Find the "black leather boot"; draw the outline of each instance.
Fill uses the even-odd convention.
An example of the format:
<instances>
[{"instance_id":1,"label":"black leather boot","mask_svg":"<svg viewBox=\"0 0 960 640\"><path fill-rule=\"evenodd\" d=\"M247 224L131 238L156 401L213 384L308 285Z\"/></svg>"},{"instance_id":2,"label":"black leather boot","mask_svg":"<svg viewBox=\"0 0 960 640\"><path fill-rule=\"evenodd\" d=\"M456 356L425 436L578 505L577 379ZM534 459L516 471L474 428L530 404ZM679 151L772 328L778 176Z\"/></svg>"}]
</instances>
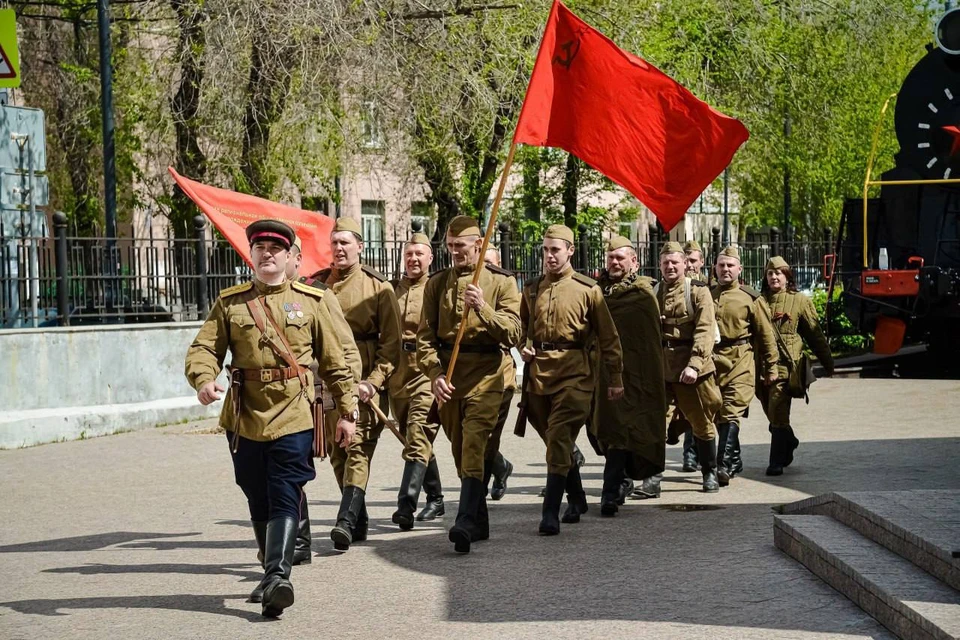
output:
<instances>
[{"instance_id":1,"label":"black leather boot","mask_svg":"<svg viewBox=\"0 0 960 640\"><path fill-rule=\"evenodd\" d=\"M416 521L428 521L433 520L445 514L441 481L438 466L435 457L431 457L429 464L427 466L423 482L422 487L426 494L426 502L425 506L416 517Z\"/></svg>"},{"instance_id":2,"label":"black leather boot","mask_svg":"<svg viewBox=\"0 0 960 640\"><path fill-rule=\"evenodd\" d=\"M796 437L792 427L788 425L784 428L788 436L784 444L783 465L784 467L788 467L793 462L794 456L794 452L798 447L800 443Z\"/></svg>"},{"instance_id":3,"label":"black leather boot","mask_svg":"<svg viewBox=\"0 0 960 640\"><path fill-rule=\"evenodd\" d=\"M731 471L727 464L726 453L729 432L731 423L719 423L717 426L718 437L717 444L718 457L717 464L717 478L720 487L728 486L732 475Z\"/></svg>"},{"instance_id":4,"label":"black leather boot","mask_svg":"<svg viewBox=\"0 0 960 640\"><path fill-rule=\"evenodd\" d=\"M454 543L455 551L459 553L469 553L471 544L476 539L480 505L483 500L485 491L482 479L467 477L462 479L459 506L455 524L449 531L448 539Z\"/></svg>"},{"instance_id":5,"label":"black leather boot","mask_svg":"<svg viewBox=\"0 0 960 640\"><path fill-rule=\"evenodd\" d=\"M560 522L567 523L579 523L581 515L588 511L588 505L582 483L579 467L574 465L569 471L566 477L566 486L568 505Z\"/></svg>"},{"instance_id":6,"label":"black leather boot","mask_svg":"<svg viewBox=\"0 0 960 640\"><path fill-rule=\"evenodd\" d=\"M258 547L258 561L262 567L264 566L266 535L267 521L252 521L253 528ZM263 580L253 589L247 602L258 603L262 601L263 587Z\"/></svg>"},{"instance_id":7,"label":"black leather boot","mask_svg":"<svg viewBox=\"0 0 960 640\"><path fill-rule=\"evenodd\" d=\"M603 483L600 508L600 515L606 517L614 517L618 511L622 489L627 452L622 450L613 449L606 451L606 460L603 475Z\"/></svg>"},{"instance_id":8,"label":"black leather boot","mask_svg":"<svg viewBox=\"0 0 960 640\"><path fill-rule=\"evenodd\" d=\"M559 512L568 477L560 474L548 474L542 509L542 518L539 527L539 535L549 536L558 534L560 530Z\"/></svg>"},{"instance_id":9,"label":"black leather boot","mask_svg":"<svg viewBox=\"0 0 960 640\"><path fill-rule=\"evenodd\" d=\"M743 472L743 466L741 454L741 448L739 438L740 428L737 423L730 423L730 428L727 440L727 444L724 457L728 464L731 474L731 478Z\"/></svg>"},{"instance_id":10,"label":"black leather boot","mask_svg":"<svg viewBox=\"0 0 960 640\"><path fill-rule=\"evenodd\" d=\"M766 476L779 476L783 474L783 469L791 463L793 458L793 450L797 447L799 443L789 427L774 427L772 424L768 427L771 434L771 441L769 458L769 462L766 472Z\"/></svg>"},{"instance_id":11,"label":"black leather boot","mask_svg":"<svg viewBox=\"0 0 960 640\"><path fill-rule=\"evenodd\" d=\"M291 517L272 518L267 524L265 546L265 576L263 582L262 615L266 617L278 617L284 609L294 604L294 592L290 578L299 521Z\"/></svg>"},{"instance_id":12,"label":"black leather boot","mask_svg":"<svg viewBox=\"0 0 960 640\"><path fill-rule=\"evenodd\" d=\"M293 562L294 566L312 563L312 542L308 509L306 495L301 491L300 516L296 545L294 553Z\"/></svg>"},{"instance_id":13,"label":"black leather boot","mask_svg":"<svg viewBox=\"0 0 960 640\"><path fill-rule=\"evenodd\" d=\"M405 465L398 496L398 507L392 517L393 523L397 524L402 531L411 530L414 526L416 508L427 467L422 463L407 461Z\"/></svg>"},{"instance_id":14,"label":"black leather boot","mask_svg":"<svg viewBox=\"0 0 960 640\"><path fill-rule=\"evenodd\" d=\"M364 490L352 485L346 485L343 490L341 502L335 527L331 531L330 536L336 550L348 550L350 546L356 539L354 535L357 528L360 513L364 505Z\"/></svg>"},{"instance_id":15,"label":"black leather boot","mask_svg":"<svg viewBox=\"0 0 960 640\"><path fill-rule=\"evenodd\" d=\"M500 453L498 452L494 460L492 479L493 480L490 495L491 500L498 501L504 496L507 488L507 481L514 469L513 465Z\"/></svg>"},{"instance_id":16,"label":"black leather boot","mask_svg":"<svg viewBox=\"0 0 960 640\"><path fill-rule=\"evenodd\" d=\"M634 499L656 499L660 497L661 493L661 482L664 474L659 473L642 480L640 486L634 490L633 495Z\"/></svg>"},{"instance_id":17,"label":"black leather boot","mask_svg":"<svg viewBox=\"0 0 960 640\"><path fill-rule=\"evenodd\" d=\"M366 541L368 534L369 518L365 502L365 494L362 500L361 507L357 520L357 524L353 532L353 541L354 543Z\"/></svg>"},{"instance_id":18,"label":"black leather boot","mask_svg":"<svg viewBox=\"0 0 960 640\"><path fill-rule=\"evenodd\" d=\"M703 491L707 493L713 493L719 491L719 485L716 470L716 441L712 439L710 440L703 440L696 438L698 453L703 479Z\"/></svg>"},{"instance_id":19,"label":"black leather boot","mask_svg":"<svg viewBox=\"0 0 960 640\"><path fill-rule=\"evenodd\" d=\"M682 471L690 473L699 470L697 451L694 437L690 428L684 433L683 446L683 462Z\"/></svg>"}]
</instances>

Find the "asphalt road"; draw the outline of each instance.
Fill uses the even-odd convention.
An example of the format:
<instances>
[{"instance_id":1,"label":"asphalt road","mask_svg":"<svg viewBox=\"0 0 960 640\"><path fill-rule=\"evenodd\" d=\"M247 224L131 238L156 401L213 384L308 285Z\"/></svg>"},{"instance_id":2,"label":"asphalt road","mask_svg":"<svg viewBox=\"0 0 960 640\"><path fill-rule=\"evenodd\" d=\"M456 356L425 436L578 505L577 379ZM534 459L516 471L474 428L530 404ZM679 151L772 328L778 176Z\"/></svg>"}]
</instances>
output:
<instances>
[{"instance_id":1,"label":"asphalt road","mask_svg":"<svg viewBox=\"0 0 960 640\"><path fill-rule=\"evenodd\" d=\"M448 500L446 518L403 534L390 521L402 467L399 444L386 432L376 456L368 496L372 520L370 540L341 555L333 551L327 533L335 518L339 496L328 464L320 463L317 480L308 486L314 539L314 563L294 569L296 604L277 621L266 621L246 598L260 576L243 494L234 484L225 437L209 433L211 423L192 424L0 453L0 576L0 638L246 638L250 637L437 638L820 638L891 637L878 623L773 546L772 507L831 490L960 489L956 463L960 456L960 381L834 379L816 382L810 405L795 405L794 422L802 443L793 466L780 478L764 477L769 438L758 404L743 427L745 473L717 495L699 493L699 474L679 473L679 447L668 448L668 471L661 500L628 503L615 520L597 515L603 462L580 437L588 459L583 471L591 509L579 525L564 525L560 537L538 538L539 490L545 480L544 447L531 430L524 440L505 435L504 452L517 466L504 501L491 504L491 538L465 557L454 554L445 534L455 516L458 487L446 440L441 436L437 447Z\"/></svg>"}]
</instances>

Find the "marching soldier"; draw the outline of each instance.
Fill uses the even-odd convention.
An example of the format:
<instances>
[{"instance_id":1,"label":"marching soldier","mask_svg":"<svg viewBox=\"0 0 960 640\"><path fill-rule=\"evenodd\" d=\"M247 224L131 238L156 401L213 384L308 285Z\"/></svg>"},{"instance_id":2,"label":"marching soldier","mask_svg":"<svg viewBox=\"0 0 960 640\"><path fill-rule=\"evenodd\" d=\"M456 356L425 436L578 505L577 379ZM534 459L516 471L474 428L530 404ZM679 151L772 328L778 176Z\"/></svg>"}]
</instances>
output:
<instances>
[{"instance_id":1,"label":"marching soldier","mask_svg":"<svg viewBox=\"0 0 960 640\"><path fill-rule=\"evenodd\" d=\"M685 276L709 283L710 277L704 275L704 261L702 249L698 242L693 239L684 243L683 248L685 259ZM674 411L673 416L674 420L685 424L686 428L683 432L683 452L682 456L683 464L682 468L684 472L696 472L699 468L697 451L691 427L680 411Z\"/></svg>"},{"instance_id":2,"label":"marching soldier","mask_svg":"<svg viewBox=\"0 0 960 640\"><path fill-rule=\"evenodd\" d=\"M717 330L713 303L707 284L684 275L684 254L681 245L675 241L664 244L660 252L661 281L655 288L660 309L663 337L663 353L668 400L681 412L692 427L703 478L703 491L710 493L719 490L716 471L716 434L714 419L721 402L714 374L715 370L712 355ZM654 485L654 489L647 493L660 495L659 476L646 480L645 485Z\"/></svg>"},{"instance_id":3,"label":"marching soldier","mask_svg":"<svg viewBox=\"0 0 960 640\"><path fill-rule=\"evenodd\" d=\"M722 398L722 404L717 421L718 441L718 478L720 486L726 486L733 477L743 471L739 438L739 425L755 395L755 353L761 363L765 384L770 385L777 380L778 350L768 307L758 291L738 282L742 268L738 249L729 245L718 255L715 267L718 284L712 289L720 338L714 349L714 361L717 371L717 382Z\"/></svg>"},{"instance_id":4,"label":"marching soldier","mask_svg":"<svg viewBox=\"0 0 960 640\"><path fill-rule=\"evenodd\" d=\"M503 395L503 351L518 343L520 337L519 296L515 279L497 267L483 266L481 252L482 240L477 222L468 216L457 216L448 224L445 239L453 266L432 275L426 286L417 343L418 364L422 372L430 379L442 426L449 439L461 484L459 507L456 522L449 532L449 539L458 553L469 553L473 541L489 539L489 521L486 503L485 464ZM448 381L446 373L461 322L464 306L469 308L453 379ZM482 269L477 286L471 283L477 268Z\"/></svg>"},{"instance_id":5,"label":"marching soldier","mask_svg":"<svg viewBox=\"0 0 960 640\"><path fill-rule=\"evenodd\" d=\"M325 292L286 279L285 270L294 236L292 228L277 220L260 220L247 228L255 280L223 290L187 353L184 372L202 405L218 400L224 389L216 380L228 350L232 353L231 386L219 418L232 451L236 481L246 496L257 542L264 559L264 577L251 596L262 600L262 615L275 618L295 601L290 578L299 522L302 487L316 475L312 459L314 390L311 363L318 362L318 370L336 403L335 441L341 446L348 446L355 434L356 384L335 331L328 307L322 302Z\"/></svg>"},{"instance_id":6,"label":"marching soldier","mask_svg":"<svg viewBox=\"0 0 960 640\"><path fill-rule=\"evenodd\" d=\"M579 469L573 462L574 445L581 426L588 420L596 375L588 348L596 338L608 385L608 399L617 400L623 396L622 370L623 366L619 337L600 289L593 280L574 271L570 262L574 249L573 231L562 225L550 225L543 236L544 275L530 280L525 284L520 308L524 334L533 345L522 348L521 356L530 368L527 392L527 409L530 421L546 444L547 485L539 528L540 535L558 535L560 528L560 507L565 489L568 496L568 507L563 516L563 523L576 523L588 509Z\"/></svg>"},{"instance_id":7,"label":"marching soldier","mask_svg":"<svg viewBox=\"0 0 960 640\"><path fill-rule=\"evenodd\" d=\"M399 303L402 335L401 354L396 370L390 380L390 394L391 406L405 440L403 455L405 464L398 497L398 507L391 520L403 530L411 530L414 525L416 507L422 487L427 487L427 505L416 520L433 519L445 513L438 466L433 451L433 444L438 432L438 425L428 424L428 415L433 398L429 379L419 370L416 360L416 336L420 321L424 290L429 276L429 268L434 260L429 238L423 233L414 233L404 246L405 275L392 283Z\"/></svg>"},{"instance_id":8,"label":"marching soldier","mask_svg":"<svg viewBox=\"0 0 960 640\"><path fill-rule=\"evenodd\" d=\"M338 218L330 236L333 253L333 267L320 271L310 277L328 286L340 303L362 359L362 380L357 387L361 404L357 426L357 436L349 447L342 449L334 447L331 435L337 418L335 410L326 412L326 421L328 451L337 481L343 493L336 524L329 534L337 550L348 550L351 543L366 540L369 520L365 504L365 493L372 459L383 424L378 421L367 403L377 402L386 407L382 390L400 357L400 331L399 310L395 294L384 276L372 268L360 264L360 254L363 249L362 233L358 223L351 218Z\"/></svg>"},{"instance_id":9,"label":"marching soldier","mask_svg":"<svg viewBox=\"0 0 960 640\"><path fill-rule=\"evenodd\" d=\"M817 314L810 299L797 291L794 273L782 256L772 256L766 264L762 293L770 309L774 331L780 343L777 380L770 385L757 384L757 395L768 419L771 442L768 467L765 473L769 476L779 476L793 462L794 452L800 444L792 427L790 414L792 399L788 387L790 369L798 365L805 343L814 352L826 371L826 376L833 376L834 363L829 344L820 326Z\"/></svg>"},{"instance_id":10,"label":"marching soldier","mask_svg":"<svg viewBox=\"0 0 960 640\"><path fill-rule=\"evenodd\" d=\"M637 256L632 241L621 236L613 236L607 246L607 265L598 282L620 338L624 367L624 397L615 403L607 400L608 378L602 371L594 395L594 410L590 425L590 431L605 456L600 510L601 516L614 517L633 483L626 487L622 484L626 478L643 479L663 472L665 463L665 433L666 403L662 355L660 315L655 296L648 278L639 275Z\"/></svg>"},{"instance_id":11,"label":"marching soldier","mask_svg":"<svg viewBox=\"0 0 960 640\"><path fill-rule=\"evenodd\" d=\"M346 362L354 374L355 382L359 382L361 369L361 360L350 330L343 316L342 309L333 294L323 296L322 301L330 314L337 336L344 350ZM304 490L301 495L300 518L293 565L312 563L311 548L312 543L307 498ZM306 278L299 278L299 272L302 262L301 238L296 237L290 251L290 256L286 268L286 278L292 282L296 281L313 286L326 291L326 285ZM310 368L314 373L315 389L317 402L322 402L320 378L317 374L317 365L313 363Z\"/></svg>"},{"instance_id":12,"label":"marching soldier","mask_svg":"<svg viewBox=\"0 0 960 640\"><path fill-rule=\"evenodd\" d=\"M489 473L484 474L491 476L490 496L491 500L498 501L505 495L507 487L507 481L514 469L512 464L500 451L500 442L512 401L518 387L516 364L510 350L505 350L503 359L504 393L498 413L497 425L491 437L491 442L488 448L488 455L494 454L492 459L488 459L486 463ZM484 258L486 264L501 268L500 252L498 248L492 246L487 249Z\"/></svg>"}]
</instances>

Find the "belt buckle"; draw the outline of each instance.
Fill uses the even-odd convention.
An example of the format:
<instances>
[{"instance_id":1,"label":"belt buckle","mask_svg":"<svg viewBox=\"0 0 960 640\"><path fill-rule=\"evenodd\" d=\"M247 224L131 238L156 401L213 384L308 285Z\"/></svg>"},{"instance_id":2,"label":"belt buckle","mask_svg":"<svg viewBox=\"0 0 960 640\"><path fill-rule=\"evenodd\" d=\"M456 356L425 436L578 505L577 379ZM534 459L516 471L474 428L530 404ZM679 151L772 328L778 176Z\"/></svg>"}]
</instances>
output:
<instances>
[{"instance_id":1,"label":"belt buckle","mask_svg":"<svg viewBox=\"0 0 960 640\"><path fill-rule=\"evenodd\" d=\"M542 342L541 345L541 350L547 351L551 351L555 350L555 343L551 342Z\"/></svg>"},{"instance_id":2,"label":"belt buckle","mask_svg":"<svg viewBox=\"0 0 960 640\"><path fill-rule=\"evenodd\" d=\"M273 371L270 369L260 369L260 382L273 382Z\"/></svg>"},{"instance_id":3,"label":"belt buckle","mask_svg":"<svg viewBox=\"0 0 960 640\"><path fill-rule=\"evenodd\" d=\"M412 342L403 342L402 345L402 351L410 353L416 352L416 344Z\"/></svg>"}]
</instances>

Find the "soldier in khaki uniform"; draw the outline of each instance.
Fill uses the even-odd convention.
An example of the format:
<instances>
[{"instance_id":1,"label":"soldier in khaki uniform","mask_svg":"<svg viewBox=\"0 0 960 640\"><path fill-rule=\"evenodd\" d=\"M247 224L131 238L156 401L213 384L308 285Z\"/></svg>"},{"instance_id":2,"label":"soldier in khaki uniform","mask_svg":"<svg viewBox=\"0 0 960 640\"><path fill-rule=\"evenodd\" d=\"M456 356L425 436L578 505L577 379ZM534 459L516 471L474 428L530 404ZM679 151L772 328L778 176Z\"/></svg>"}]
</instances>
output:
<instances>
[{"instance_id":1,"label":"soldier in khaki uniform","mask_svg":"<svg viewBox=\"0 0 960 640\"><path fill-rule=\"evenodd\" d=\"M696 443L703 479L703 491L712 493L719 490L716 471L716 432L714 424L715 414L722 404L714 373L715 369L712 354L717 332L714 307L707 284L684 276L684 255L681 245L675 241L663 244L660 254L661 281L655 288L660 309L663 334L663 350L667 396L691 425ZM659 484L659 478L655 477L652 484ZM659 495L658 485L655 492Z\"/></svg>"},{"instance_id":2,"label":"soldier in khaki uniform","mask_svg":"<svg viewBox=\"0 0 960 640\"><path fill-rule=\"evenodd\" d=\"M344 350L346 362L354 374L356 383L360 382L361 360L350 330L343 316L342 310L335 295L324 295L322 301L329 311L337 336ZM300 519L293 565L312 563L311 550L312 543L308 505L305 491L301 493ZM302 262L301 238L296 237L290 251L290 258L287 263L286 276L291 282L297 281L326 291L326 286L316 281L299 277L299 272ZM311 368L314 373L315 389L318 402L322 402L320 379L317 375L317 363L312 363Z\"/></svg>"},{"instance_id":3,"label":"soldier in khaki uniform","mask_svg":"<svg viewBox=\"0 0 960 640\"><path fill-rule=\"evenodd\" d=\"M495 452L493 458L486 461L491 479L490 492L490 500L499 501L505 495L507 487L507 481L514 469L513 465L500 451L500 444L503 432L514 396L518 388L516 364L510 350L505 350L503 363L504 385L504 393L498 413L497 425L491 437L491 441L488 447L488 455ZM501 267L500 253L499 248L492 246L487 249L484 258L485 264Z\"/></svg>"},{"instance_id":4,"label":"soldier in khaki uniform","mask_svg":"<svg viewBox=\"0 0 960 640\"><path fill-rule=\"evenodd\" d=\"M739 437L739 425L755 395L755 359L760 361L765 384L772 384L777 378L778 352L768 307L758 291L740 283L741 263L738 249L729 245L717 257L715 268L718 284L712 289L720 338L714 349L714 361L717 371L717 381L722 397L722 405L717 420L718 442L718 478L720 486L726 486L731 478L742 471Z\"/></svg>"},{"instance_id":5,"label":"soldier in khaki uniform","mask_svg":"<svg viewBox=\"0 0 960 640\"><path fill-rule=\"evenodd\" d=\"M800 445L790 423L790 412L792 399L787 390L789 372L787 364L799 362L805 341L810 346L829 376L833 374L834 362L829 345L820 327L817 314L810 299L797 291L793 273L786 261L780 256L774 256L767 262L762 294L770 309L774 330L778 333L787 350L779 349L779 361L776 381L768 385L758 383L756 390L768 420L771 442L767 475L778 476L783 474L783 469L792 463L795 449Z\"/></svg>"},{"instance_id":6,"label":"soldier in khaki uniform","mask_svg":"<svg viewBox=\"0 0 960 640\"><path fill-rule=\"evenodd\" d=\"M219 419L232 450L236 481L246 496L257 542L264 559L265 576L251 597L262 601L263 615L274 618L295 601L290 578L299 522L302 486L316 476L312 461L314 385L310 365L315 362L337 405L336 442L347 447L354 435L357 403L355 377L349 368L322 291L286 279L285 269L294 236L293 230L281 221L257 221L247 228L255 280L223 290L187 353L184 373L204 406L218 399L224 389L216 381L228 350L232 354L231 385Z\"/></svg>"},{"instance_id":7,"label":"soldier in khaki uniform","mask_svg":"<svg viewBox=\"0 0 960 640\"><path fill-rule=\"evenodd\" d=\"M704 274L704 260L702 248L697 241L691 240L684 243L683 248L685 259L685 275L693 279L709 283L710 277ZM683 463L682 468L684 472L696 472L699 468L697 450L692 430L680 411L674 411L673 416L674 421L686 423L686 428L683 434L682 457Z\"/></svg>"},{"instance_id":8,"label":"soldier in khaki uniform","mask_svg":"<svg viewBox=\"0 0 960 640\"><path fill-rule=\"evenodd\" d=\"M428 415L433 399L429 380L418 368L416 356L416 336L420 322L423 296L433 258L429 238L424 234L415 232L406 243L404 249L405 275L392 283L399 303L402 335L402 351L397 367L390 380L390 396L392 411L405 438L403 453L405 464L398 497L398 506L392 520L403 530L413 529L419 493L424 485L428 488L427 502L422 519L433 519L445 513L439 473L432 446L438 432L438 425L428 424ZM429 474L430 482L424 482Z\"/></svg>"},{"instance_id":9,"label":"soldier in khaki uniform","mask_svg":"<svg viewBox=\"0 0 960 640\"><path fill-rule=\"evenodd\" d=\"M622 370L623 366L619 336L600 289L593 280L574 271L571 264L574 238L572 230L562 225L551 225L544 234L543 245L544 275L530 280L524 285L521 312L524 336L533 343L522 349L521 356L530 368L527 392L527 408L530 421L546 443L547 487L539 530L540 535L557 535L560 529L560 507L564 491L568 493L568 507L563 516L563 523L576 523L587 509L579 468L573 464L573 447L580 429L588 420L597 376L588 347L596 340L608 384L608 399L617 400L623 396Z\"/></svg>"},{"instance_id":10,"label":"soldier in khaki uniform","mask_svg":"<svg viewBox=\"0 0 960 640\"><path fill-rule=\"evenodd\" d=\"M486 460L503 395L503 352L520 340L519 295L515 279L502 270L482 263L480 252L482 240L477 222L468 216L457 216L448 224L445 240L453 266L432 275L426 286L417 343L418 364L422 372L430 379L434 396L438 403L441 423L450 442L461 485L459 508L455 525L450 529L449 538L457 552L470 552L471 542L489 538L489 521L485 498ZM446 374L465 305L469 308L453 379L447 381ZM477 286L471 284L477 267L482 269Z\"/></svg>"},{"instance_id":11,"label":"soldier in khaki uniform","mask_svg":"<svg viewBox=\"0 0 960 640\"><path fill-rule=\"evenodd\" d=\"M310 277L328 286L338 299L362 360L362 380L357 387L361 405L355 441L344 451L333 446L331 436L337 415L335 411L327 411L326 416L328 450L335 475L343 493L336 524L330 534L336 549L346 551L353 542L366 540L368 524L365 496L371 461L383 426L366 403L378 400L385 409L384 387L400 357L400 331L399 310L395 294L384 276L359 262L364 243L359 224L351 218L339 218L332 229L333 268L318 271Z\"/></svg>"}]
</instances>

